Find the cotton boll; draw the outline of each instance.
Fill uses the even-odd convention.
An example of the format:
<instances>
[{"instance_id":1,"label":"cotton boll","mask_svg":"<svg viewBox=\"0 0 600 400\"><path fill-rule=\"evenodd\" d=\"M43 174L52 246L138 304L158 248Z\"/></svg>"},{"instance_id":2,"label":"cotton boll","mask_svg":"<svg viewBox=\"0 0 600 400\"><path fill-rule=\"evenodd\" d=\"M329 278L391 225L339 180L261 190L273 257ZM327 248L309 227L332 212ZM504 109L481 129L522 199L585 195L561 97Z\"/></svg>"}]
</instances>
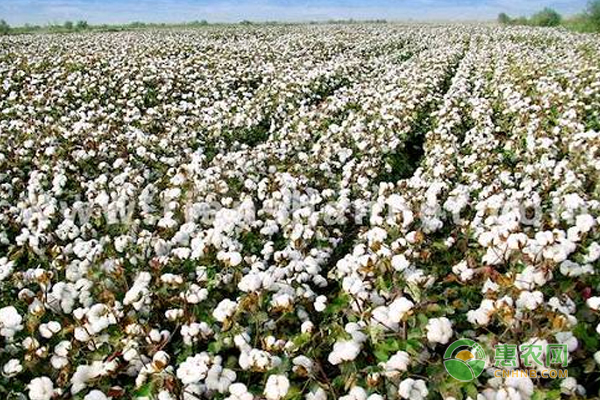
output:
<instances>
[{"instance_id":1,"label":"cotton boll","mask_svg":"<svg viewBox=\"0 0 600 400\"><path fill-rule=\"evenodd\" d=\"M18 374L23 371L23 367L18 359L10 359L3 367L2 369L3 375L9 378L16 376Z\"/></svg>"},{"instance_id":2,"label":"cotton boll","mask_svg":"<svg viewBox=\"0 0 600 400\"><path fill-rule=\"evenodd\" d=\"M91 390L84 398L84 400L107 400L109 399L102 391L98 390Z\"/></svg>"},{"instance_id":3,"label":"cotton boll","mask_svg":"<svg viewBox=\"0 0 600 400\"><path fill-rule=\"evenodd\" d=\"M410 358L409 354L403 351L399 351L390 357L388 361L384 363L385 375L391 378L398 376L402 372L407 371L408 367L410 363Z\"/></svg>"},{"instance_id":4,"label":"cotton boll","mask_svg":"<svg viewBox=\"0 0 600 400\"><path fill-rule=\"evenodd\" d=\"M321 312L324 311L326 307L327 297L323 295L321 295L316 298L314 303L314 307L317 312Z\"/></svg>"},{"instance_id":5,"label":"cotton boll","mask_svg":"<svg viewBox=\"0 0 600 400\"><path fill-rule=\"evenodd\" d=\"M543 294L537 290L536 292L522 291L519 296L516 302L516 305L518 309L534 310L543 303Z\"/></svg>"},{"instance_id":6,"label":"cotton boll","mask_svg":"<svg viewBox=\"0 0 600 400\"><path fill-rule=\"evenodd\" d=\"M223 299L217 306L212 315L216 320L220 322L224 322L228 318L232 316L237 308L238 304L230 299Z\"/></svg>"},{"instance_id":7,"label":"cotton boll","mask_svg":"<svg viewBox=\"0 0 600 400\"><path fill-rule=\"evenodd\" d=\"M367 400L367 393L364 388L358 386L354 386L347 395L343 396L340 397L339 400Z\"/></svg>"},{"instance_id":8,"label":"cotton boll","mask_svg":"<svg viewBox=\"0 0 600 400\"><path fill-rule=\"evenodd\" d=\"M267 400L279 400L285 397L289 389L290 385L288 379L283 375L271 375L268 379L264 391L264 393Z\"/></svg>"},{"instance_id":9,"label":"cotton boll","mask_svg":"<svg viewBox=\"0 0 600 400\"><path fill-rule=\"evenodd\" d=\"M595 311L598 311L600 308L600 297L591 297L586 300L586 302L587 306L591 309Z\"/></svg>"},{"instance_id":10,"label":"cotton boll","mask_svg":"<svg viewBox=\"0 0 600 400\"><path fill-rule=\"evenodd\" d=\"M38 329L40 333L41 336L47 339L51 338L54 334L58 333L61 329L61 324L56 321L51 321L47 323L45 323L40 325Z\"/></svg>"},{"instance_id":11,"label":"cotton boll","mask_svg":"<svg viewBox=\"0 0 600 400\"><path fill-rule=\"evenodd\" d=\"M54 389L53 382L46 376L42 377L34 378L27 386L29 393L29 400L49 400L53 397L54 393Z\"/></svg>"},{"instance_id":12,"label":"cotton boll","mask_svg":"<svg viewBox=\"0 0 600 400\"><path fill-rule=\"evenodd\" d=\"M408 261L404 255L396 255L392 257L391 264L394 269L399 272L403 271L409 267L410 265L409 261Z\"/></svg>"},{"instance_id":13,"label":"cotton boll","mask_svg":"<svg viewBox=\"0 0 600 400\"><path fill-rule=\"evenodd\" d=\"M327 400L327 394L322 388L318 387L318 388L312 390L306 395L305 399L308 400Z\"/></svg>"},{"instance_id":14,"label":"cotton boll","mask_svg":"<svg viewBox=\"0 0 600 400\"><path fill-rule=\"evenodd\" d=\"M427 333L427 337L430 343L436 343L445 344L449 341L453 334L451 321L445 317L440 318L433 318L429 320L426 327Z\"/></svg>"},{"instance_id":15,"label":"cotton boll","mask_svg":"<svg viewBox=\"0 0 600 400\"><path fill-rule=\"evenodd\" d=\"M413 302L404 297L400 297L392 302L389 306L389 317L392 322L399 323L410 311L413 308L414 304Z\"/></svg>"},{"instance_id":16,"label":"cotton boll","mask_svg":"<svg viewBox=\"0 0 600 400\"><path fill-rule=\"evenodd\" d=\"M244 384L240 383L234 383L228 387L230 395L226 400L253 400L254 396L249 392L248 392L247 388Z\"/></svg>"},{"instance_id":17,"label":"cotton boll","mask_svg":"<svg viewBox=\"0 0 600 400\"><path fill-rule=\"evenodd\" d=\"M261 287L262 283L262 279L258 274L254 273L250 273L250 274L243 276L238 285L238 288L244 292L253 292L258 291Z\"/></svg>"},{"instance_id":18,"label":"cotton boll","mask_svg":"<svg viewBox=\"0 0 600 400\"><path fill-rule=\"evenodd\" d=\"M18 312L14 306L8 306L0 309L0 334L10 340L15 334L23 329L22 320L23 320L21 316Z\"/></svg>"},{"instance_id":19,"label":"cotton boll","mask_svg":"<svg viewBox=\"0 0 600 400\"><path fill-rule=\"evenodd\" d=\"M360 345L352 340L348 340L346 341L338 341L334 344L332 352L328 355L328 360L331 364L336 365L346 361L351 361L355 359L358 355L361 349Z\"/></svg>"},{"instance_id":20,"label":"cotton boll","mask_svg":"<svg viewBox=\"0 0 600 400\"><path fill-rule=\"evenodd\" d=\"M209 369L210 358L207 353L203 352L186 358L186 360L179 365L176 374L178 379L185 385L191 384L199 382L206 377Z\"/></svg>"},{"instance_id":21,"label":"cotton boll","mask_svg":"<svg viewBox=\"0 0 600 400\"><path fill-rule=\"evenodd\" d=\"M416 400L422 400L426 398L429 392L426 386L425 381L421 380L415 380L411 378L407 378L401 382L398 388L398 394L401 398L405 399Z\"/></svg>"}]
</instances>

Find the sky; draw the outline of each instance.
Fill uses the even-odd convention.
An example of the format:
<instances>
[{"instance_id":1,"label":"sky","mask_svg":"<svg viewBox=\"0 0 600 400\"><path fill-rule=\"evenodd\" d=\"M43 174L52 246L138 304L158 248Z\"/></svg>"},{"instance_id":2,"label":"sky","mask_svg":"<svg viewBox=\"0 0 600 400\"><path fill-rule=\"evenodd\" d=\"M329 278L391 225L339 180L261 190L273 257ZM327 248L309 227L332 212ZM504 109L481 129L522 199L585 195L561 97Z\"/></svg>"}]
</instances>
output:
<instances>
[{"instance_id":1,"label":"sky","mask_svg":"<svg viewBox=\"0 0 600 400\"><path fill-rule=\"evenodd\" d=\"M279 21L301 21L337 19L381 19L405 21L410 20L424 21L489 20L496 18L498 13L505 12L512 16L521 15L528 15L545 7L549 6L566 15L578 13L585 8L586 0L456 0L452 1L438 0L282 0L0 0L0 19L4 19L11 25L61 23L67 20L86 20L91 24L112 23L125 23L134 21L153 22L183 22L195 20L206 20L210 22L238 22L243 20L260 21L274 20Z\"/></svg>"}]
</instances>

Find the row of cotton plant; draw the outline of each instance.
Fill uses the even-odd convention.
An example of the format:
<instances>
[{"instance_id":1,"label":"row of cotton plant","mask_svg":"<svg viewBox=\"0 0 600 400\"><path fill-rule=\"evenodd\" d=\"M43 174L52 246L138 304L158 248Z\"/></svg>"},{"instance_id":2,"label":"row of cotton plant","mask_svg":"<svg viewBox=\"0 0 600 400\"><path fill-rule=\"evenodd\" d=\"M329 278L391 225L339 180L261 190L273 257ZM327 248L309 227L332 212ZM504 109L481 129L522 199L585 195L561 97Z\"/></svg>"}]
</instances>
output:
<instances>
[{"instance_id":1,"label":"row of cotton plant","mask_svg":"<svg viewBox=\"0 0 600 400\"><path fill-rule=\"evenodd\" d=\"M600 73L594 59L600 49L595 38L551 30L465 26L387 25L246 27L10 37L2 39L0 58L0 394L10 399L22 395L34 400L66 399L317 399L374 400L386 398L518 399L597 396L600 289L594 268L600 258L598 185ZM461 383L446 373L442 361L446 345L462 337L474 339L493 356L493 345L509 343L566 343L569 350L569 379L494 378L493 362L474 382Z\"/></svg>"}]
</instances>

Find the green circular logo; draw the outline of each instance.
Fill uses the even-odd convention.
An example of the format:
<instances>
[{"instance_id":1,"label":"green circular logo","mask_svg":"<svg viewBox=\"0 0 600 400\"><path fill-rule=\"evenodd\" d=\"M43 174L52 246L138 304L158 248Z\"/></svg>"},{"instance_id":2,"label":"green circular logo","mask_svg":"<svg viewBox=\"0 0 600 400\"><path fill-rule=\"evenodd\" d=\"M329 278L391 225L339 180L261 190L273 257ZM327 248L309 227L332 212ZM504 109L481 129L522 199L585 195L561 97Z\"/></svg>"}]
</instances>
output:
<instances>
[{"instance_id":1,"label":"green circular logo","mask_svg":"<svg viewBox=\"0 0 600 400\"><path fill-rule=\"evenodd\" d=\"M470 381L481 375L486 363L486 353L480 345L474 341L469 339L459 339L451 344L447 349L444 355L444 365L448 373L457 380L465 382Z\"/></svg>"}]
</instances>

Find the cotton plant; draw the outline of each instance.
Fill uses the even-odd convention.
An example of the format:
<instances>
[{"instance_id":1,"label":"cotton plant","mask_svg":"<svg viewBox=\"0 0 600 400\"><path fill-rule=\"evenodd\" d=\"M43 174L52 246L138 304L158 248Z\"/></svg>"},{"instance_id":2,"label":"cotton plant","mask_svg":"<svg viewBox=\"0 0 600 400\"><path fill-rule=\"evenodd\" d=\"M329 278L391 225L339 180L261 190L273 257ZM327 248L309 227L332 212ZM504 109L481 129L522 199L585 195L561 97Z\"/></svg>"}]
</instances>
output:
<instances>
[{"instance_id":1,"label":"cotton plant","mask_svg":"<svg viewBox=\"0 0 600 400\"><path fill-rule=\"evenodd\" d=\"M600 73L595 62L599 47L594 36L572 34L562 30L462 25L355 24L351 25L149 30L93 35L37 35L2 38L0 80L0 347L1 386L6 392L43 400L72 396L92 400L126 398L329 399L359 400L444 398L525 399L555 396L593 396L598 369L599 289L594 267L600 259L597 110L600 105ZM496 343L567 345L570 378L559 381L493 378L491 368L468 386L451 381L441 357L446 346L463 336L477 341L490 352Z\"/></svg>"}]
</instances>

